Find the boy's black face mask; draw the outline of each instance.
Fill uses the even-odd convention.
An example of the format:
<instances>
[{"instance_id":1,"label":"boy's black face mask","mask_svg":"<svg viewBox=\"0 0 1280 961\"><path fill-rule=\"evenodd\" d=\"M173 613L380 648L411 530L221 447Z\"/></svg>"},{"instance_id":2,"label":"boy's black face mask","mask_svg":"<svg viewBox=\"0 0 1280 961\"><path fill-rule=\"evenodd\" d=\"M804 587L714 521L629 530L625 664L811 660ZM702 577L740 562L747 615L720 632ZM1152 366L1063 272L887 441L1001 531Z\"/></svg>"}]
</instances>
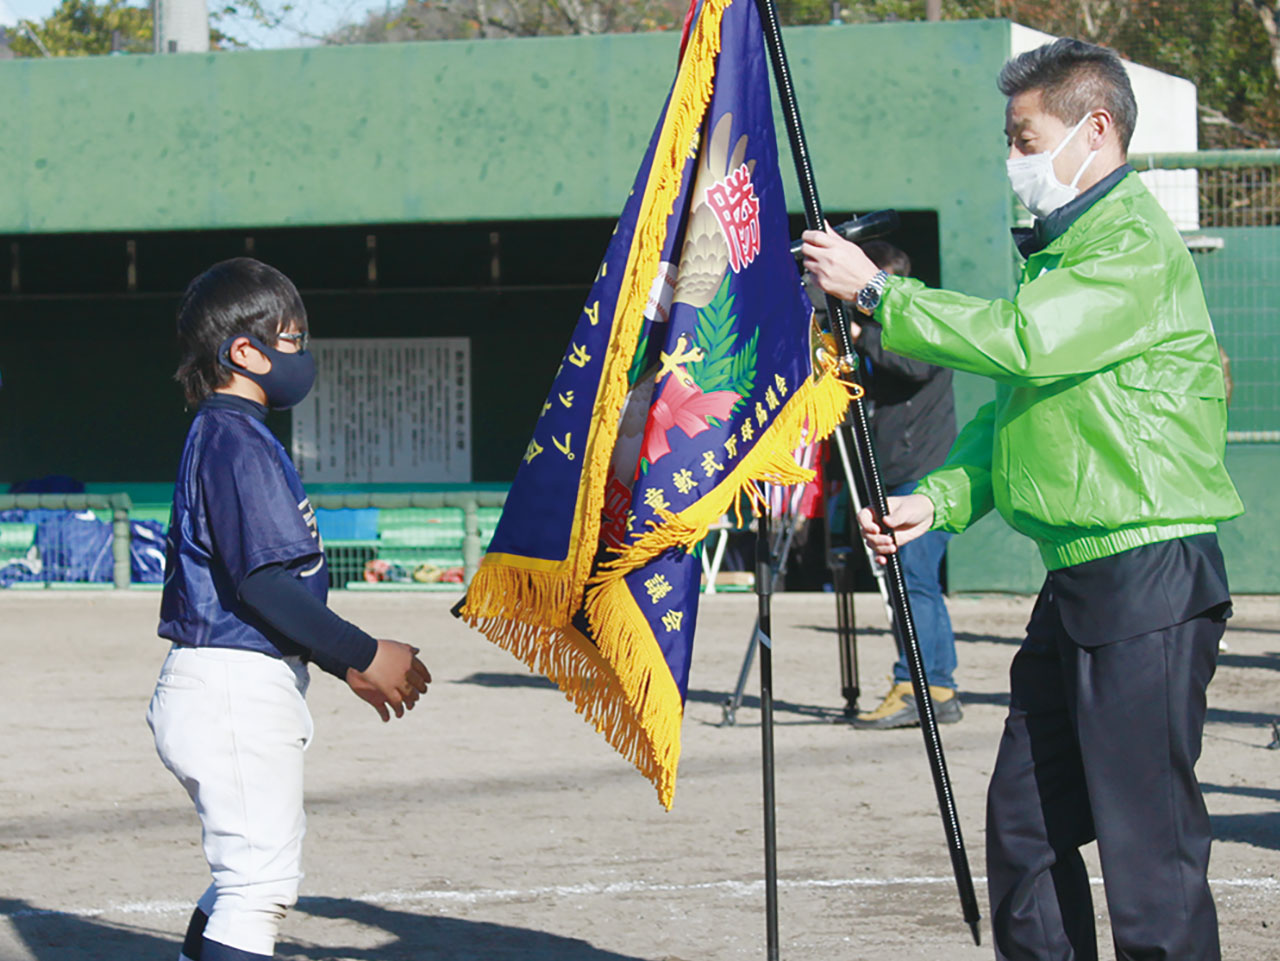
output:
<instances>
[{"instance_id":1,"label":"boy's black face mask","mask_svg":"<svg viewBox=\"0 0 1280 961\"><path fill-rule=\"evenodd\" d=\"M267 346L253 335L239 334L227 338L219 348L218 359L220 365L257 383L264 390L268 406L275 410L288 410L302 401L312 388L316 375L314 356L308 351L293 353L283 352ZM233 363L229 354L232 343L242 335L271 361L271 369L265 374L254 373Z\"/></svg>"}]
</instances>

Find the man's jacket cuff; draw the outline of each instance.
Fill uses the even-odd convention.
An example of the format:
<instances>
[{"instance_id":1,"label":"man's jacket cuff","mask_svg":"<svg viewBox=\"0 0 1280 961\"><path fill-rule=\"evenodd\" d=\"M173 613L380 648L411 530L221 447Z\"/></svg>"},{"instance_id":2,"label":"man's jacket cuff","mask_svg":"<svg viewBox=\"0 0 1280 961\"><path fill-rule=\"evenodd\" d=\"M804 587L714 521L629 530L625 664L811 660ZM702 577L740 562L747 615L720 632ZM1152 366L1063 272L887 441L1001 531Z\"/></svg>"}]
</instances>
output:
<instances>
[{"instance_id":1,"label":"man's jacket cuff","mask_svg":"<svg viewBox=\"0 0 1280 961\"><path fill-rule=\"evenodd\" d=\"M934 518L930 529L946 531L955 534L963 533L967 528L991 510L994 506L989 473L972 468L956 466L942 468L926 477L914 492L927 497L934 506Z\"/></svg>"}]
</instances>

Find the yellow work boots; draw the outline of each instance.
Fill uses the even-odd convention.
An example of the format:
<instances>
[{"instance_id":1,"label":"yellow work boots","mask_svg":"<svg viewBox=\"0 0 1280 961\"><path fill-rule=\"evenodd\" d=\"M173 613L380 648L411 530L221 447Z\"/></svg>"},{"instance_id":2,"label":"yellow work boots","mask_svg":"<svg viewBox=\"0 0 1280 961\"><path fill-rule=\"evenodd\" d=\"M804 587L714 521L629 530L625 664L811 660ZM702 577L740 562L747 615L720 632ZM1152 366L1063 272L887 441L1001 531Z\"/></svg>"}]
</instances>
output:
<instances>
[{"instance_id":1,"label":"yellow work boots","mask_svg":"<svg viewBox=\"0 0 1280 961\"><path fill-rule=\"evenodd\" d=\"M860 729L889 729L918 726L920 722L911 681L896 682L880 704L872 711L858 714L852 722L853 727ZM962 717L961 703L954 689L930 685L930 693L933 701L935 717L939 724L957 723Z\"/></svg>"}]
</instances>

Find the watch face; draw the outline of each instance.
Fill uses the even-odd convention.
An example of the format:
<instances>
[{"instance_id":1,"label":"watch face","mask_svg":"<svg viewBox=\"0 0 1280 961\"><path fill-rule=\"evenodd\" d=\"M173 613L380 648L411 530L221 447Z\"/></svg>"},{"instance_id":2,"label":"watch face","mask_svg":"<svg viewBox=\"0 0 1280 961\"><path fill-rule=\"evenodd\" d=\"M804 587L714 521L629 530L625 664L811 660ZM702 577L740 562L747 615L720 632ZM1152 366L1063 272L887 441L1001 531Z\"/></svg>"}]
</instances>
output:
<instances>
[{"instance_id":1,"label":"watch face","mask_svg":"<svg viewBox=\"0 0 1280 961\"><path fill-rule=\"evenodd\" d=\"M873 314L881 299L883 287L887 280L887 274L882 270L859 291L855 303L859 310L868 315Z\"/></svg>"}]
</instances>

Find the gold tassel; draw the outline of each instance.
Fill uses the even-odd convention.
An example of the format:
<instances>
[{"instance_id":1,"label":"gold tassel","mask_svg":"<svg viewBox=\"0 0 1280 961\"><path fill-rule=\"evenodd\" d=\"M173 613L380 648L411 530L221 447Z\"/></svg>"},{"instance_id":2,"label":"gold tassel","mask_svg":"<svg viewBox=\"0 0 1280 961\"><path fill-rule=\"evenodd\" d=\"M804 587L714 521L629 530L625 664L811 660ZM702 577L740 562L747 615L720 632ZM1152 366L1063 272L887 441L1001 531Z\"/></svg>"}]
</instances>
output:
<instances>
[{"instance_id":1,"label":"gold tassel","mask_svg":"<svg viewBox=\"0 0 1280 961\"><path fill-rule=\"evenodd\" d=\"M805 440L816 441L829 435L842 421L851 397L861 396L862 388L842 382L830 370L817 379L808 379L744 458L716 489L679 514L663 513L664 522L627 547L594 578L587 594L585 611L606 665L627 665L629 678L621 678L634 714L622 717L609 712L605 732L611 743L653 781L663 804L670 809L680 749L680 723L684 711L678 690L624 576L670 547L692 548L705 537L708 529L745 491L759 509L764 500L756 485L757 479L786 484L810 481L815 474L797 465L791 452Z\"/></svg>"},{"instance_id":2,"label":"gold tassel","mask_svg":"<svg viewBox=\"0 0 1280 961\"><path fill-rule=\"evenodd\" d=\"M621 591L608 606L607 614L601 619L598 645L572 627L550 631L542 624L498 618L481 620L476 625L496 644L555 683L579 712L619 752L656 786L660 802L669 810L672 804L679 755L683 702L678 688L643 615L622 581Z\"/></svg>"}]
</instances>

